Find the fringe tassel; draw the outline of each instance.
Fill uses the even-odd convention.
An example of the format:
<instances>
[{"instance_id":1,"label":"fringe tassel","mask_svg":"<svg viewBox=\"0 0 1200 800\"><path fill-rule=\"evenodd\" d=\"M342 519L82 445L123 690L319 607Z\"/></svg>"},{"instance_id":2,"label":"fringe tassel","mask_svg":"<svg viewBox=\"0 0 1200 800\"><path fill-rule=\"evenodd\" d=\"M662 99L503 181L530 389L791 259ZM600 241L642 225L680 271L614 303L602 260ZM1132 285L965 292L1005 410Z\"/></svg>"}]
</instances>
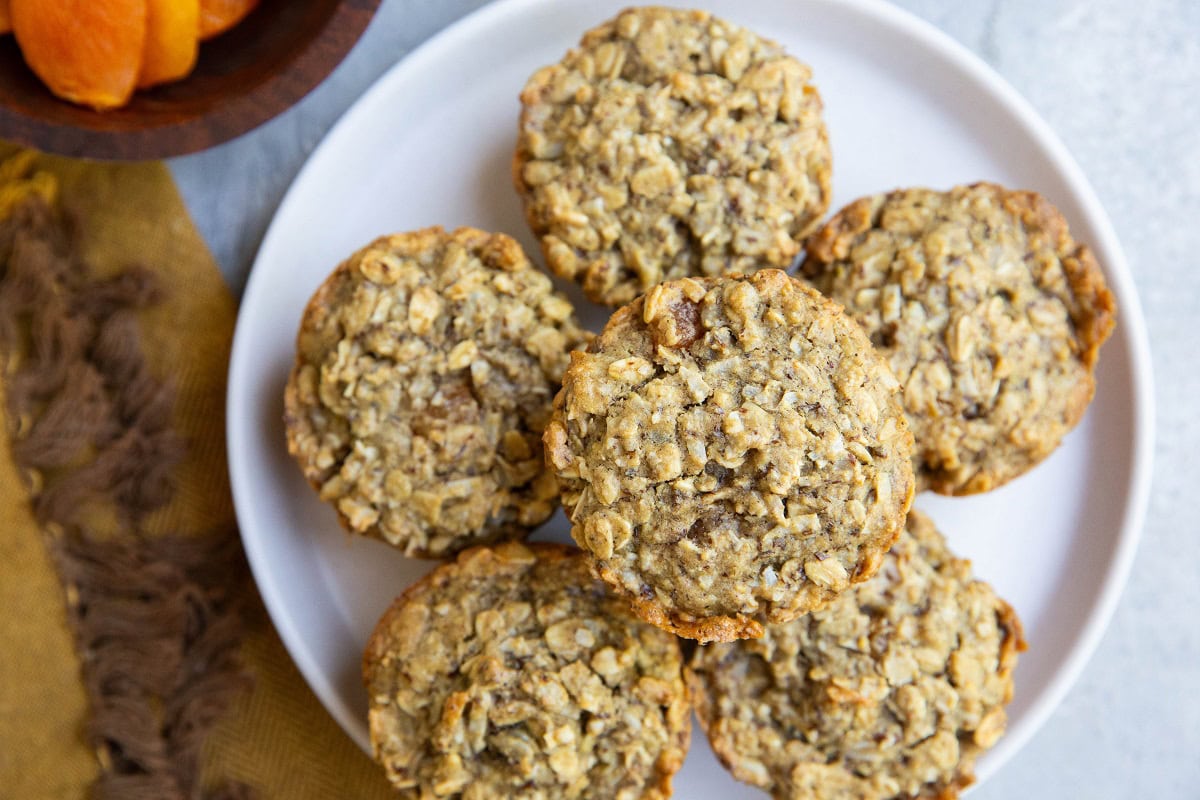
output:
<instances>
[{"instance_id":1,"label":"fringe tassel","mask_svg":"<svg viewBox=\"0 0 1200 800\"><path fill-rule=\"evenodd\" d=\"M238 658L248 574L234 529L195 535L146 536L141 522L173 497L172 474L184 454L184 442L172 426L175 390L151 373L143 356L135 312L157 301L161 294L151 273L134 269L108 280L92 280L73 247L75 224L36 195L18 202L0 226L0 345L14 458L29 484L35 514L63 585L91 715L86 733L103 769L90 794L97 800L250 800L250 787L232 782L202 787L201 752L207 735L251 681ZM115 531L95 531L95 519L114 519Z\"/></svg>"}]
</instances>

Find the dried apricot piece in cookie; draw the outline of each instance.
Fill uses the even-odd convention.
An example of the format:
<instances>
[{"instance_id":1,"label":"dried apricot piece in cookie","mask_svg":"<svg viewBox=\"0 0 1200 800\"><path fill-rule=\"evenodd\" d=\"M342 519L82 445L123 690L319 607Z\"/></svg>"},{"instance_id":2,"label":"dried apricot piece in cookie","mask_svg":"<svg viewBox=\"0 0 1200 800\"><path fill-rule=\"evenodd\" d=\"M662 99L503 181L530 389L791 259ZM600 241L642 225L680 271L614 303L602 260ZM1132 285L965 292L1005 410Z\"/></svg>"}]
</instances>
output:
<instances>
[{"instance_id":1,"label":"dried apricot piece in cookie","mask_svg":"<svg viewBox=\"0 0 1200 800\"><path fill-rule=\"evenodd\" d=\"M810 241L802 272L825 294L840 303L862 325L903 384L906 413L916 441L915 463L919 488L960 496L990 490L1030 470L1054 450L1081 418L1095 391L1093 372L1099 349L1115 325L1115 301L1090 250L1072 239L1062 215L1042 195L981 183L947 190L904 189L858 200L838 212Z\"/></svg>"},{"instance_id":2,"label":"dried apricot piece in cookie","mask_svg":"<svg viewBox=\"0 0 1200 800\"><path fill-rule=\"evenodd\" d=\"M590 554L596 574L622 594L644 619L690 639L723 641L762 635L763 624L787 621L818 607L873 574L901 528L912 497L911 440L901 409L899 386L860 328L833 303L779 270L763 270L747 276L679 280L661 284L615 314L586 352L574 352L544 438L548 462L557 473L575 541Z\"/></svg>"},{"instance_id":3,"label":"dried apricot piece in cookie","mask_svg":"<svg viewBox=\"0 0 1200 800\"><path fill-rule=\"evenodd\" d=\"M430 228L379 238L341 264L316 291L305 310L297 339L297 358L285 390L287 443L309 482L335 508L348 531L384 540L412 556L441 557L473 544L523 536L546 519L557 505L556 483L543 464L540 441L570 350L587 341L570 304L509 236L465 228L451 232Z\"/></svg>"},{"instance_id":4,"label":"dried apricot piece in cookie","mask_svg":"<svg viewBox=\"0 0 1200 800\"><path fill-rule=\"evenodd\" d=\"M763 639L697 647L686 674L699 719L717 755L738 779L767 790L776 798L886 800L923 797L952 798L973 781L973 762L1003 735L1018 651L1025 647L1014 610L986 584L971 578L969 561L954 557L931 521L914 509L901 536L875 577L847 592L825 608L790 623L769 627Z\"/></svg>"},{"instance_id":5,"label":"dried apricot piece in cookie","mask_svg":"<svg viewBox=\"0 0 1200 800\"><path fill-rule=\"evenodd\" d=\"M682 658L676 638L640 621L589 575L582 553L562 545L509 543L492 548L474 548L440 567L400 596L376 626L364 654L363 669L369 701L369 729L375 758L404 797L457 797L469 800L515 797L621 798L663 800L671 796L672 776L682 764L690 739L690 707L682 676Z\"/></svg>"}]
</instances>

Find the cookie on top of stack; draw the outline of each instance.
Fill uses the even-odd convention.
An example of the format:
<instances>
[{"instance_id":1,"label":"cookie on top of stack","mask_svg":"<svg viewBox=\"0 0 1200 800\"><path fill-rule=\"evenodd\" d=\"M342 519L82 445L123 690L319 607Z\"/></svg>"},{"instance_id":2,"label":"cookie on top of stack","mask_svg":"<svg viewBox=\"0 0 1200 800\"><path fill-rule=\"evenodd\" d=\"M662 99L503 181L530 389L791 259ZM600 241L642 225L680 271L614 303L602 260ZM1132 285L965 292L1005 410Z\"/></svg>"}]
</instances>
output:
<instances>
[{"instance_id":1,"label":"cookie on top of stack","mask_svg":"<svg viewBox=\"0 0 1200 800\"><path fill-rule=\"evenodd\" d=\"M874 573L900 531L913 496L912 441L900 405L899 386L862 331L836 305L780 270L763 270L750 275L669 281L615 313L587 351L573 354L546 433L547 459L559 478L574 540L592 556L595 573L625 597L643 619L701 643L762 636L764 623L781 623L819 607Z\"/></svg>"}]
</instances>

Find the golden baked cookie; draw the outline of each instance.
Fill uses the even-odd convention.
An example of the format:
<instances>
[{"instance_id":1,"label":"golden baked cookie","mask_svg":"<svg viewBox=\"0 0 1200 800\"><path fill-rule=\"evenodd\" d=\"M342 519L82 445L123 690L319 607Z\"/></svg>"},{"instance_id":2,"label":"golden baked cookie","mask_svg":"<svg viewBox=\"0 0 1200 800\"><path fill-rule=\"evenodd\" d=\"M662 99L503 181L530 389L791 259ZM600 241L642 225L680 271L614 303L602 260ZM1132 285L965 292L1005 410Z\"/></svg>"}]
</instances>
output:
<instances>
[{"instance_id":1,"label":"golden baked cookie","mask_svg":"<svg viewBox=\"0 0 1200 800\"><path fill-rule=\"evenodd\" d=\"M820 97L811 80L811 71L776 44L704 12L648 7L632 8L585 34L578 48L532 76L521 95L522 109L513 173L529 224L541 241L546 260L557 274L579 282L589 299L607 305L622 305L663 280L791 265L804 238L818 223L830 203L831 157Z\"/></svg>"},{"instance_id":2,"label":"golden baked cookie","mask_svg":"<svg viewBox=\"0 0 1200 800\"><path fill-rule=\"evenodd\" d=\"M553 477L545 471L539 442L570 350L587 340L570 305L509 236L465 228L448 233L437 227L380 238L342 263L315 293L304 312L297 340L297 358L285 391L287 443L310 483L334 506L347 530L382 539L413 556L440 557L480 542L522 536L549 517L558 499Z\"/></svg>"},{"instance_id":3,"label":"golden baked cookie","mask_svg":"<svg viewBox=\"0 0 1200 800\"><path fill-rule=\"evenodd\" d=\"M617 312L585 352L574 352L545 435L547 460L559 478L574 540L591 555L596 574L628 599L642 618L687 638L722 641L761 635L763 623L786 621L820 606L873 573L899 533L912 498L911 437L903 418L898 383L858 326L833 303L779 270L762 270L747 276L677 280L662 284Z\"/></svg>"},{"instance_id":4,"label":"golden baked cookie","mask_svg":"<svg viewBox=\"0 0 1200 800\"><path fill-rule=\"evenodd\" d=\"M858 200L837 213L810 241L802 272L825 294L840 303L865 328L904 386L904 403L917 446L914 467L920 488L958 496L990 490L1028 471L1056 448L1065 434L1079 421L1094 393L1093 371L1100 347L1114 327L1115 302L1089 249L1072 240L1063 216L1041 195L983 183L940 191L908 189Z\"/></svg>"},{"instance_id":5,"label":"golden baked cookie","mask_svg":"<svg viewBox=\"0 0 1200 800\"><path fill-rule=\"evenodd\" d=\"M682 658L677 639L634 618L619 600L591 577L581 552L563 545L511 543L468 550L407 590L380 620L365 651L363 669L370 705L369 727L374 754L403 798L481 800L512 797L532 799L658 800L671 795L671 779L686 755L690 733L690 708L682 677Z\"/></svg>"},{"instance_id":6,"label":"golden baked cookie","mask_svg":"<svg viewBox=\"0 0 1200 800\"><path fill-rule=\"evenodd\" d=\"M780 800L887 800L921 798L948 800L973 781L973 763L1003 735L1018 651L1024 648L1020 625L1012 609L985 584L971 578L969 562L953 556L931 521L914 509L903 533L874 578L837 598L829 607L783 625L769 626L763 639L696 648L686 675L699 718L718 757L738 779L765 789Z\"/></svg>"}]
</instances>

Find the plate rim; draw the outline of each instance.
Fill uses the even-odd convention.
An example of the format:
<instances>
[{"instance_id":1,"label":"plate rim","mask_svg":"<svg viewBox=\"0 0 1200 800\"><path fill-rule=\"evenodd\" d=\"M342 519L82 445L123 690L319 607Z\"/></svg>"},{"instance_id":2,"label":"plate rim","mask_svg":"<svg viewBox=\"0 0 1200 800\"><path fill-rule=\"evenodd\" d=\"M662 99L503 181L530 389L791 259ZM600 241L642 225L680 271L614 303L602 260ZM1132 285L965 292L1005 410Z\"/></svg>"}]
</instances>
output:
<instances>
[{"instance_id":1,"label":"plate rim","mask_svg":"<svg viewBox=\"0 0 1200 800\"><path fill-rule=\"evenodd\" d=\"M1120 317L1116 332L1129 350L1132 441L1131 461L1124 513L1110 558L1095 592L1095 599L1062 662L1026 713L1024 725L1002 738L976 772L977 786L997 771L1040 730L1080 676L1101 641L1132 570L1149 503L1155 423L1153 372L1147 329L1137 288L1113 224L1083 171L1060 138L1027 99L981 57L937 27L910 12L882 0L805 0L807 5L834 8L883 23L895 33L946 59L997 102L1060 170L1065 184L1096 232L1089 246L1101 255L1106 277L1117 298ZM231 354L227 395L227 449L232 490L240 531L250 499L245 494L245 473L236 444L249 421L234 406L252 345L243 333L243 315L261 291L266 269L260 269L272 252L280 221L298 200L299 188L376 98L386 95L387 87L423 70L428 63L503 16L525 14L554 0L496 0L447 25L393 64L353 101L307 157L275 211L257 253L243 293ZM241 534L254 578L269 614L289 654L320 702L352 740L364 746L356 732L365 726L359 714L342 702L328 675L302 651L303 637L276 594L275 581L257 539Z\"/></svg>"}]
</instances>

